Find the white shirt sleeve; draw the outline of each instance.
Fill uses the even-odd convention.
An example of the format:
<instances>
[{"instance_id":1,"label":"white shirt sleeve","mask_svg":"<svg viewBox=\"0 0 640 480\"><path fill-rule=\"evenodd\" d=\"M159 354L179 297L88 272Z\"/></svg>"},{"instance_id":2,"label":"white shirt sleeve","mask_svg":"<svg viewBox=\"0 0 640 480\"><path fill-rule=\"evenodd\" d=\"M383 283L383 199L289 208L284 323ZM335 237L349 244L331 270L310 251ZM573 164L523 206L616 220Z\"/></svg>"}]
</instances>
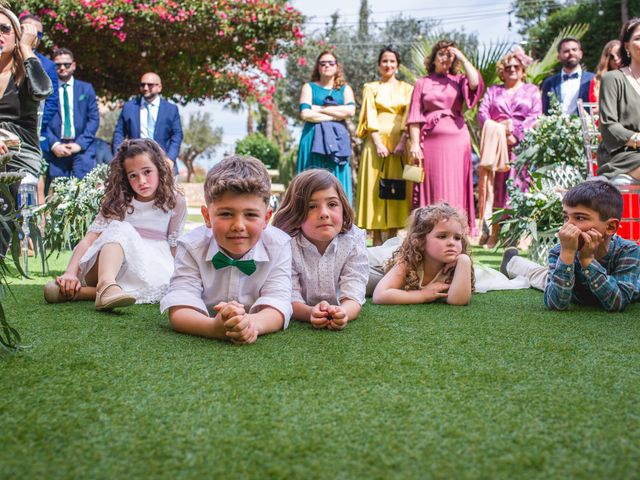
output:
<instances>
[{"instance_id":1,"label":"white shirt sleeve","mask_svg":"<svg viewBox=\"0 0 640 480\"><path fill-rule=\"evenodd\" d=\"M183 242L179 241L177 245L176 255L174 263L174 272L171 278L167 294L163 298L160 303L160 307L161 313L174 306L183 306L195 309L206 315L210 315L203 299L203 287L202 276L196 260Z\"/></svg>"},{"instance_id":2,"label":"white shirt sleeve","mask_svg":"<svg viewBox=\"0 0 640 480\"><path fill-rule=\"evenodd\" d=\"M270 262L270 267L267 279L260 289L260 296L254 303L250 309L249 313L254 313L265 307L270 307L274 308L284 315L284 328L287 328L292 314L291 295L292 286L291 271L291 244L287 243L273 250L274 254Z\"/></svg>"},{"instance_id":3,"label":"white shirt sleeve","mask_svg":"<svg viewBox=\"0 0 640 480\"><path fill-rule=\"evenodd\" d=\"M368 258L366 247L366 232L359 229L355 232L353 248L351 249L340 274L338 283L339 301L347 298L360 303L360 305L365 303L366 288L368 280L369 269Z\"/></svg>"}]
</instances>

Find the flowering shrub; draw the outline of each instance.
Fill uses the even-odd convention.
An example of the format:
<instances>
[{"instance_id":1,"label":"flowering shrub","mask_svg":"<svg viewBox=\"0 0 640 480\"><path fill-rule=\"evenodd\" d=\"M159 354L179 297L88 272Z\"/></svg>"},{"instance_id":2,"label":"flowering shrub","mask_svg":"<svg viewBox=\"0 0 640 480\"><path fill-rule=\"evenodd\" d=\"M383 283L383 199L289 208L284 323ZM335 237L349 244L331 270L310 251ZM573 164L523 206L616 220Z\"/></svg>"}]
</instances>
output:
<instances>
[{"instance_id":1,"label":"flowering shrub","mask_svg":"<svg viewBox=\"0 0 640 480\"><path fill-rule=\"evenodd\" d=\"M530 171L549 166L561 164L580 168L584 176L586 176L586 161L584 157L584 147L580 119L576 116L567 116L560 113L558 101L552 97L549 115L540 117L535 128L531 129L526 132L522 141L515 149L517 157L515 164L518 171L524 167Z\"/></svg>"},{"instance_id":2,"label":"flowering shrub","mask_svg":"<svg viewBox=\"0 0 640 480\"><path fill-rule=\"evenodd\" d=\"M526 192L515 186L512 179L507 181L507 185L509 197L509 206L494 213L494 221L501 221L501 244L517 244L521 238L531 236L534 240L538 240L539 234L555 232L563 225L562 195L560 190L550 186L544 181L545 175L538 173L532 173L532 184Z\"/></svg>"},{"instance_id":3,"label":"flowering shrub","mask_svg":"<svg viewBox=\"0 0 640 480\"><path fill-rule=\"evenodd\" d=\"M98 212L105 192L104 183L108 177L109 165L101 164L94 169L82 179L61 177L54 180L51 186L53 192L47 202L35 211L45 215L46 220L45 227L45 246L49 254L71 248L83 238Z\"/></svg>"},{"instance_id":4,"label":"flowering shrub","mask_svg":"<svg viewBox=\"0 0 640 480\"><path fill-rule=\"evenodd\" d=\"M155 70L163 79L163 92L184 103L207 98L228 99L233 95L253 95L262 103L270 107L275 82L282 74L270 64L274 56L283 55L302 43L303 35L300 29L303 19L301 13L281 0L12 0L14 12L40 14L44 23L46 47L65 46L73 51L78 63L78 77L93 83L99 95L115 98L126 99L137 92L136 86L142 73Z\"/></svg>"}]
</instances>

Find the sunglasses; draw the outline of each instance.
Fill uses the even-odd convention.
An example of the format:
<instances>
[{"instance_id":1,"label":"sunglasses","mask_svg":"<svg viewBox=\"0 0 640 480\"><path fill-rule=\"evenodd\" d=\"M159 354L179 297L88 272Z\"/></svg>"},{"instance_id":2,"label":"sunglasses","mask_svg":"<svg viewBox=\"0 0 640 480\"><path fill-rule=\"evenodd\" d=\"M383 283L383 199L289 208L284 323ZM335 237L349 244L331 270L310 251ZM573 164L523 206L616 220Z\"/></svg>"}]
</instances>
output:
<instances>
[{"instance_id":1,"label":"sunglasses","mask_svg":"<svg viewBox=\"0 0 640 480\"><path fill-rule=\"evenodd\" d=\"M338 63L335 61L320 61L319 64L320 67L333 66L334 66Z\"/></svg>"},{"instance_id":2,"label":"sunglasses","mask_svg":"<svg viewBox=\"0 0 640 480\"><path fill-rule=\"evenodd\" d=\"M12 26L9 24L0 24L0 33L4 34L8 34L12 32L13 30Z\"/></svg>"},{"instance_id":3,"label":"sunglasses","mask_svg":"<svg viewBox=\"0 0 640 480\"><path fill-rule=\"evenodd\" d=\"M66 68L64 69L69 69L71 66L73 62L65 63L67 62L63 62L59 63L55 63L57 69Z\"/></svg>"},{"instance_id":4,"label":"sunglasses","mask_svg":"<svg viewBox=\"0 0 640 480\"><path fill-rule=\"evenodd\" d=\"M146 87L145 86L149 88L150 89L154 87L155 86L160 85L157 83L150 83L140 82L138 87L142 89Z\"/></svg>"},{"instance_id":5,"label":"sunglasses","mask_svg":"<svg viewBox=\"0 0 640 480\"><path fill-rule=\"evenodd\" d=\"M522 67L519 65L507 65L503 68L506 70L518 70Z\"/></svg>"}]
</instances>

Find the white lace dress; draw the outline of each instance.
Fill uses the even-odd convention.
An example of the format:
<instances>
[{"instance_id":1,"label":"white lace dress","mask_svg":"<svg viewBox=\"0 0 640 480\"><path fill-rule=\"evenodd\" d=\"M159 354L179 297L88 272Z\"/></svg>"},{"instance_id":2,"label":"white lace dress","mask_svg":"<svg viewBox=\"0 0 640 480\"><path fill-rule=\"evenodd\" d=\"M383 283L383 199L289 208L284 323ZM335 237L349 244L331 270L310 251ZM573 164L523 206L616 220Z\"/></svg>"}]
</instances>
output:
<instances>
[{"instance_id":1,"label":"white lace dress","mask_svg":"<svg viewBox=\"0 0 640 480\"><path fill-rule=\"evenodd\" d=\"M124 251L124 262L116 278L117 282L124 291L136 297L136 303L157 303L166 293L174 267L174 259L169 248L176 246L177 239L181 233L186 219L186 201L182 195L176 194L176 208L168 212L154 206L152 202L143 202L133 199L131 204L133 211L126 214L123 221L108 219L99 213L89 229L90 232L100 233L100 235L87 251L80 261L80 279L85 284L84 278L94 265L103 246L108 243L119 243Z\"/></svg>"}]
</instances>

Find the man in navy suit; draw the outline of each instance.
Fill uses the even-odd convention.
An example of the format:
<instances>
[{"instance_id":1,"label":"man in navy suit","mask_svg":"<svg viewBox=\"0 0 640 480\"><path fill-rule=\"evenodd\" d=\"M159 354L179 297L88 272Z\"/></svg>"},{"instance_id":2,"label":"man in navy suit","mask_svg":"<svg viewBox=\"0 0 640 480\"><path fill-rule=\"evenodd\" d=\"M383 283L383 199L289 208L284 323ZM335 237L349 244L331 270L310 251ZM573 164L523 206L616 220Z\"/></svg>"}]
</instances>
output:
<instances>
[{"instance_id":1,"label":"man in navy suit","mask_svg":"<svg viewBox=\"0 0 640 480\"><path fill-rule=\"evenodd\" d=\"M139 86L141 95L133 100L126 102L121 113L114 131L112 146L114 154L125 139L147 138L155 140L162 148L174 164L174 172L177 173L177 167L176 163L183 137L181 122L177 106L161 98L162 85L160 77L155 73L150 72L144 74L141 78Z\"/></svg>"},{"instance_id":2,"label":"man in navy suit","mask_svg":"<svg viewBox=\"0 0 640 480\"><path fill-rule=\"evenodd\" d=\"M59 88L59 99L60 107L49 123L46 136L50 146L51 154L49 158L49 174L50 178L74 176L81 179L95 167L95 136L99 126L99 114L96 95L91 84L77 80L73 77L76 67L72 52L65 48L55 50L53 57L60 83Z\"/></svg>"},{"instance_id":3,"label":"man in navy suit","mask_svg":"<svg viewBox=\"0 0 640 480\"><path fill-rule=\"evenodd\" d=\"M556 96L560 103L562 113L568 115L573 115L577 114L577 102L578 98L582 99L584 102L588 102L589 90L590 83L594 76L591 72L583 71L580 65L583 56L583 52L579 40L573 37L566 37L561 40L558 45L558 59L562 66L562 70L557 74L545 79L542 86L542 105L544 114L548 116L550 103L549 93L553 93Z\"/></svg>"}]
</instances>

